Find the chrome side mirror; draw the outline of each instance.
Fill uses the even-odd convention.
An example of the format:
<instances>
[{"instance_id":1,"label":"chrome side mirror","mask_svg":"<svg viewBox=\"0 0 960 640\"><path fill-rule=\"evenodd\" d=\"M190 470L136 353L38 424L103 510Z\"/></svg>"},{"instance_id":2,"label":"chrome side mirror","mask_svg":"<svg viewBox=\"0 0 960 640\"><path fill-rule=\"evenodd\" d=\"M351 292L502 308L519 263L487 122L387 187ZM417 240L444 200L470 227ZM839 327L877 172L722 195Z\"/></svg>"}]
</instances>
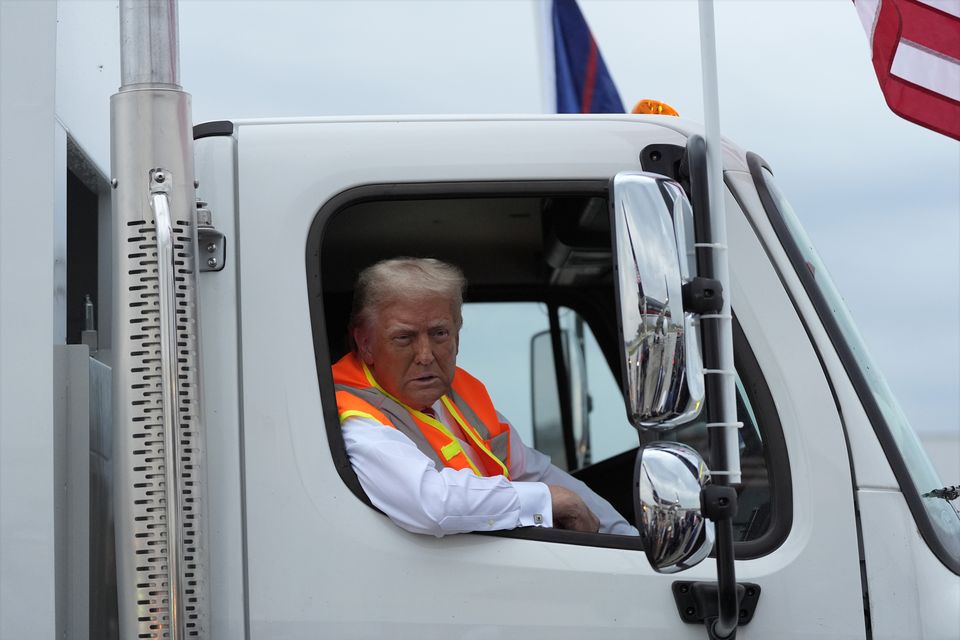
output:
<instances>
[{"instance_id":1,"label":"chrome side mirror","mask_svg":"<svg viewBox=\"0 0 960 640\"><path fill-rule=\"evenodd\" d=\"M682 302L682 286L693 274L692 208L680 186L666 177L647 173L623 172L614 177L611 190L611 221L617 301L623 349L621 358L623 390L631 423L639 429L667 430L695 419L703 407L704 389L702 360L692 314L685 314Z\"/></svg>"},{"instance_id":2,"label":"chrome side mirror","mask_svg":"<svg viewBox=\"0 0 960 640\"><path fill-rule=\"evenodd\" d=\"M714 545L714 524L701 513L701 491L710 481L710 473L700 455L689 446L674 442L654 442L643 447L638 454L635 469L634 483L635 509L637 524L648 560L655 571L667 574L679 572L696 565L708 556Z\"/></svg>"}]
</instances>

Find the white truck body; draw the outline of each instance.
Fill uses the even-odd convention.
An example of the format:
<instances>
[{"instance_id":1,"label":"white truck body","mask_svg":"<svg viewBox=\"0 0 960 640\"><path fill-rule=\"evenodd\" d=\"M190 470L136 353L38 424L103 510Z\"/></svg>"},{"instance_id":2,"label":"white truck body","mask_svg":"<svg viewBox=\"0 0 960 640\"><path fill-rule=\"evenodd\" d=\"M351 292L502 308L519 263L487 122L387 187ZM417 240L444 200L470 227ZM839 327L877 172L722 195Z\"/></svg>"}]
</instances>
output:
<instances>
[{"instance_id":1,"label":"white truck body","mask_svg":"<svg viewBox=\"0 0 960 640\"><path fill-rule=\"evenodd\" d=\"M363 185L608 180L619 171L636 169L642 149L653 143L681 144L697 129L679 120L635 117L451 118L420 117L237 122L232 135L204 137L196 145L199 192L229 240L225 271L200 275L204 381L210 463L212 611L215 628L237 628L236 612L246 610L251 637L309 637L320 629L342 637L395 635L438 638L462 634L484 637L634 637L641 631L666 637L703 637L701 627L680 624L670 593L671 576L655 574L638 551L476 535L434 540L404 532L350 494L328 456L325 405L314 356L303 250L314 217L332 198ZM734 310L767 381L781 421L792 477L792 527L782 544L763 556L737 562L737 579L763 585L755 620L740 629L741 637L869 637L950 637L956 634L960 582L933 554L918 534L900 488L848 376L763 210L741 151L731 146L726 152L727 206ZM706 561L682 577L706 581L715 579L713 564ZM855 500L859 502L864 568L862 577ZM869 620L863 608L863 589L869 596Z\"/></svg>"},{"instance_id":2,"label":"white truck body","mask_svg":"<svg viewBox=\"0 0 960 640\"><path fill-rule=\"evenodd\" d=\"M242 121L210 128L194 147L198 195L209 203L215 225L227 238L224 269L199 275L199 343L206 451L208 625L202 638L408 637L412 638L705 637L703 625L682 622L670 586L677 580L716 581L712 559L673 577L653 572L638 544L563 539L541 532L498 535L466 534L438 539L406 533L368 505L348 486L349 468L338 449L327 340L320 346L310 277L348 279L348 272L310 271L308 247L324 238L317 216L339 215L341 238L357 244L336 249L361 261L379 250L400 254L419 246L420 225L391 242L373 227L349 228L350 191L362 187L385 203L400 198L522 196L526 184L539 194L573 184L607 182L620 171L641 169L640 155L650 144L682 145L701 129L680 119L631 117L369 117ZM775 491L780 524L771 539L736 561L737 579L763 588L754 617L737 631L740 638L960 638L960 558L929 532L938 513L945 531L955 526L947 503L927 516L908 472L924 462L911 458L910 432L876 421L876 398L868 397L772 223L743 150L729 144L724 155L732 301L735 315L761 376L778 428L764 434L764 445L781 448L788 469L769 469L769 475L790 480ZM133 633L110 616L111 602L128 621L136 614L135 595L124 591L112 602L110 562L71 543L81 526L97 549L113 546L100 510L84 521L85 500L101 507L85 490L83 460L96 448L69 450L78 425L64 424L47 402L28 399L31 388L51 389L57 403L72 392L51 361L49 345L63 342L63 298L50 299L51 282L59 286L67 192L62 175L83 156L92 166L93 182L107 178L103 141L54 108L56 12L49 3L3 3L2 118L3 179L0 248L3 445L0 449L0 637L127 637ZM476 274L485 266L508 284L512 261L526 249L520 240L502 254L502 220L486 200L466 226L472 233L452 235ZM99 359L114 364L108 312L103 311ZM491 278L479 283L484 302L511 298ZM101 191L101 239L108 238L109 191ZM100 280L109 282L117 260L101 252ZM381 243L371 253L360 241L368 234ZM15 47L23 60L14 66L8 52ZM36 224L22 217L25 210L37 210ZM592 428L630 429L626 423ZM31 352L38 364L24 367Z\"/></svg>"}]
</instances>

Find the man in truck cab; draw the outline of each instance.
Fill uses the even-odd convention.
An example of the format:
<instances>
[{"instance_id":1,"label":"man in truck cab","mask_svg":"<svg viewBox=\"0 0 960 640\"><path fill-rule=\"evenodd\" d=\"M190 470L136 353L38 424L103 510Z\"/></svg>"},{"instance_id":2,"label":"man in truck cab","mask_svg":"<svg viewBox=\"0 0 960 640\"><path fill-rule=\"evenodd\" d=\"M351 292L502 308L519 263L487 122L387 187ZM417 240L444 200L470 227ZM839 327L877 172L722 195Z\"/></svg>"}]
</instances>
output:
<instances>
[{"instance_id":1,"label":"man in truck cab","mask_svg":"<svg viewBox=\"0 0 960 640\"><path fill-rule=\"evenodd\" d=\"M372 503L405 530L441 536L452 533L543 526L581 531L637 535L637 531L605 500L570 475L551 464L547 456L525 445L511 424L497 412L483 384L456 366L465 278L458 267L432 259L398 258L376 263L360 272L355 289L349 328L351 351L333 366L338 408L346 450L361 484Z\"/></svg>"}]
</instances>

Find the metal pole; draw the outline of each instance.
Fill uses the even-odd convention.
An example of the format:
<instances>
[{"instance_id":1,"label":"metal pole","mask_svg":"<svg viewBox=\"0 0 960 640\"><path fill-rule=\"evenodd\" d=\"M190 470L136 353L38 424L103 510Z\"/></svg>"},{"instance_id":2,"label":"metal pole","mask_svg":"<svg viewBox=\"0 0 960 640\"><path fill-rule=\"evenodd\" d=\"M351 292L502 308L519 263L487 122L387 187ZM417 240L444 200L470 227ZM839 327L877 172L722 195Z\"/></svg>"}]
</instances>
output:
<instances>
[{"instance_id":1,"label":"metal pole","mask_svg":"<svg viewBox=\"0 0 960 640\"><path fill-rule=\"evenodd\" d=\"M710 385L721 393L707 401L714 403L711 415L720 415L720 422L710 421L712 474L714 484L724 486L740 482L740 469L736 407L735 374L732 339L731 290L730 284L722 164L722 142L720 133L719 102L713 4L712 0L699 0L699 17L701 52L701 66L704 100L708 189L709 193L714 278L720 282L724 293L722 310L716 319L719 359L717 369L708 369L705 374L719 377L718 384ZM736 638L739 604L737 594L731 516L715 519L719 618L709 623L708 633L711 640Z\"/></svg>"},{"instance_id":2,"label":"metal pole","mask_svg":"<svg viewBox=\"0 0 960 640\"><path fill-rule=\"evenodd\" d=\"M714 277L720 282L724 292L722 309L719 320L721 326L720 357L720 369L707 375L722 375L722 397L720 401L723 407L723 425L715 427L723 431L725 459L722 467L710 470L713 476L725 476L731 484L739 483L741 479L736 403L735 377L732 337L731 292L729 270L722 162L722 142L720 132L719 107L713 4L712 0L701 0L699 4L701 43L701 60L704 98L706 145L708 169L709 200L711 204L711 229L714 246Z\"/></svg>"},{"instance_id":3,"label":"metal pole","mask_svg":"<svg viewBox=\"0 0 960 640\"><path fill-rule=\"evenodd\" d=\"M533 7L535 16L538 51L538 58L540 66L541 107L543 114L557 114L556 79L553 27L553 0L534 0Z\"/></svg>"},{"instance_id":4,"label":"metal pole","mask_svg":"<svg viewBox=\"0 0 960 640\"><path fill-rule=\"evenodd\" d=\"M114 362L113 379L114 493L120 637L165 638L207 637L209 614L205 521L203 424L198 384L199 354L196 326L195 196L190 98L179 86L177 3L173 0L120 0L121 86L111 99L111 121L114 248Z\"/></svg>"},{"instance_id":5,"label":"metal pole","mask_svg":"<svg viewBox=\"0 0 960 640\"><path fill-rule=\"evenodd\" d=\"M121 70L121 92L137 85L149 85L154 88L179 88L179 57L177 0L122 0L120 4Z\"/></svg>"}]
</instances>

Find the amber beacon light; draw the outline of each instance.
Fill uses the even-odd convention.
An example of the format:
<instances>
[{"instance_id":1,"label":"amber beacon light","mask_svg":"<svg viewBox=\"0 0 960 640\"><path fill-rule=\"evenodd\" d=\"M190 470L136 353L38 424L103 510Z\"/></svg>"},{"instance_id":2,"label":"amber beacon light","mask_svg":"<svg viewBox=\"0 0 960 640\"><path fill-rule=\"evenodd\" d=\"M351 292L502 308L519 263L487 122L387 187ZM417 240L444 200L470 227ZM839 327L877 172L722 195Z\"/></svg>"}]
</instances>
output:
<instances>
[{"instance_id":1,"label":"amber beacon light","mask_svg":"<svg viewBox=\"0 0 960 640\"><path fill-rule=\"evenodd\" d=\"M632 114L656 115L679 116L679 113L672 107L666 103L657 100L643 99L636 103L632 110Z\"/></svg>"}]
</instances>

